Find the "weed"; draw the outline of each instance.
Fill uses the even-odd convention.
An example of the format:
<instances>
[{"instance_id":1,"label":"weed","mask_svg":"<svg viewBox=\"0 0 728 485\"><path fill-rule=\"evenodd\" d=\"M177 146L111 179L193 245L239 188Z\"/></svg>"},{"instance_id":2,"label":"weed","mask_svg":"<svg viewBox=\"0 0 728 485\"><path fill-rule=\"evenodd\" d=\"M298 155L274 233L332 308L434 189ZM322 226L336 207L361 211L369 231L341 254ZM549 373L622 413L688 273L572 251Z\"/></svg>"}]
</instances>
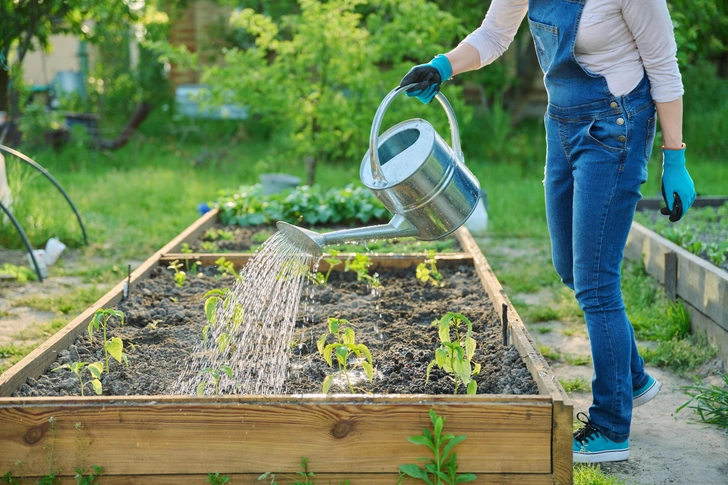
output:
<instances>
[{"instance_id":1,"label":"weed","mask_svg":"<svg viewBox=\"0 0 728 485\"><path fill-rule=\"evenodd\" d=\"M365 359L352 362L352 368L358 366L362 367L369 380L372 381L374 372L371 353L365 345L356 343L355 334L354 330L350 327L343 327L348 321L344 319L329 318L328 332L323 334L317 341L317 346L318 350L330 367L333 367L333 360L332 355L336 356L339 371L339 375L344 377L351 393L355 393L355 390L351 383L348 375L349 367L349 360L353 355L360 359L363 355ZM323 392L327 393L333 383L334 375L329 375L324 379L323 386ZM336 341L327 345L326 342L329 335L335 336Z\"/></svg>"},{"instance_id":2,"label":"weed","mask_svg":"<svg viewBox=\"0 0 728 485\"><path fill-rule=\"evenodd\" d=\"M585 366L590 365L592 361L591 356L587 354L577 355L568 354L564 354L563 357L565 361L569 364L573 366Z\"/></svg>"},{"instance_id":3,"label":"weed","mask_svg":"<svg viewBox=\"0 0 728 485\"><path fill-rule=\"evenodd\" d=\"M209 473L205 482L214 485L224 485L230 481L230 476L226 475L221 475L218 473Z\"/></svg>"},{"instance_id":4,"label":"weed","mask_svg":"<svg viewBox=\"0 0 728 485\"><path fill-rule=\"evenodd\" d=\"M397 484L403 483L406 476L421 480L430 485L455 485L455 484L475 481L477 477L472 474L458 474L457 454L452 449L466 438L466 435L456 436L449 434L442 435L445 418L437 415L433 409L428 412L432 423L433 431L423 427L423 435L408 437L408 441L414 444L423 445L429 448L433 456L423 468L413 464L399 465L400 474Z\"/></svg>"},{"instance_id":5,"label":"weed","mask_svg":"<svg viewBox=\"0 0 728 485\"><path fill-rule=\"evenodd\" d=\"M477 390L477 382L472 378L480 373L481 364L473 365L471 361L477 345L472 336L472 323L463 315L459 313L448 312L439 320L432 321L431 326L437 326L441 345L435 352L435 359L428 364L426 375L426 385L429 380L431 370L435 364L448 373L455 384L453 393L457 393L460 383L466 386L467 394L475 394ZM467 325L467 330L464 336L460 334L460 326L463 322ZM455 334L455 338L451 340L451 329Z\"/></svg>"},{"instance_id":6,"label":"weed","mask_svg":"<svg viewBox=\"0 0 728 485\"><path fill-rule=\"evenodd\" d=\"M21 482L17 479L12 476L12 472L8 471L3 477L3 482L1 483L8 485L20 485Z\"/></svg>"},{"instance_id":7,"label":"weed","mask_svg":"<svg viewBox=\"0 0 728 485\"><path fill-rule=\"evenodd\" d=\"M567 393L578 392L588 392L590 389L590 385L583 377L577 377L573 379L569 379L559 380L562 386Z\"/></svg>"},{"instance_id":8,"label":"weed","mask_svg":"<svg viewBox=\"0 0 728 485\"><path fill-rule=\"evenodd\" d=\"M19 266L8 263L3 263L2 267L0 267L0 275L7 275L14 278L19 283L24 283L28 281L33 281L37 280L37 276L35 272L31 268L24 266Z\"/></svg>"},{"instance_id":9,"label":"weed","mask_svg":"<svg viewBox=\"0 0 728 485\"><path fill-rule=\"evenodd\" d=\"M96 480L102 476L103 471L103 467L92 465L92 471L85 475L84 472L85 472L83 468L76 469L76 473L74 477L76 481L77 485L97 485Z\"/></svg>"},{"instance_id":10,"label":"weed","mask_svg":"<svg viewBox=\"0 0 728 485\"><path fill-rule=\"evenodd\" d=\"M585 464L578 464L574 466L574 473L573 478L575 484L590 485L627 485L627 482L615 476L608 476L604 474L599 465Z\"/></svg>"},{"instance_id":11,"label":"weed","mask_svg":"<svg viewBox=\"0 0 728 485\"><path fill-rule=\"evenodd\" d=\"M222 365L216 368L206 368L199 371L198 376L208 375L213 379L210 381L204 381L199 383L196 389L196 393L201 396L204 395L207 384L213 384L214 395L219 395L219 383L223 376L226 375L231 379L233 379L233 372L231 367L227 365Z\"/></svg>"},{"instance_id":12,"label":"weed","mask_svg":"<svg viewBox=\"0 0 728 485\"><path fill-rule=\"evenodd\" d=\"M539 306L535 305L529 307L525 313L525 315L530 322L545 322L549 321L558 320L560 315L558 311L549 306Z\"/></svg>"},{"instance_id":13,"label":"weed","mask_svg":"<svg viewBox=\"0 0 728 485\"><path fill-rule=\"evenodd\" d=\"M699 334L682 340L676 338L666 341L661 341L654 349L645 347L639 347L639 352L646 364L651 364L659 367L668 368L677 374L682 376L698 368L705 362L716 355L718 349L708 344L707 337L703 334Z\"/></svg>"},{"instance_id":14,"label":"weed","mask_svg":"<svg viewBox=\"0 0 728 485\"><path fill-rule=\"evenodd\" d=\"M324 257L324 261L329 265L327 272L325 274L318 272L310 276L310 279L315 283L322 286L327 284L329 278L333 268L342 262L341 260L337 258L339 251L333 250L329 250L329 257Z\"/></svg>"},{"instance_id":15,"label":"weed","mask_svg":"<svg viewBox=\"0 0 728 485\"><path fill-rule=\"evenodd\" d=\"M369 274L368 268L372 265L371 259L367 255L359 253L355 255L353 259L347 260L345 264L345 271L352 271L356 273L357 277L357 281L367 281L372 287L377 288L381 286L379 279L376 273L373 276Z\"/></svg>"},{"instance_id":16,"label":"weed","mask_svg":"<svg viewBox=\"0 0 728 485\"><path fill-rule=\"evenodd\" d=\"M127 358L123 351L123 341L118 337L114 337L107 339L107 325L110 318L115 317L119 318L122 327L124 324L124 313L113 309L100 309L95 312L93 319L88 325L89 338L93 343L93 330L102 329L103 341L102 340L105 356L105 371L109 373L109 354L120 363L127 362Z\"/></svg>"},{"instance_id":17,"label":"weed","mask_svg":"<svg viewBox=\"0 0 728 485\"><path fill-rule=\"evenodd\" d=\"M426 258L424 262L418 264L416 268L416 278L426 284L429 283L436 287L445 285L442 282L443 276L438 270L436 265L435 252L434 250L428 250L426 253Z\"/></svg>"},{"instance_id":18,"label":"weed","mask_svg":"<svg viewBox=\"0 0 728 485\"><path fill-rule=\"evenodd\" d=\"M546 358L553 361L561 360L561 354L553 350L550 346L544 345L538 345L537 347L540 353Z\"/></svg>"},{"instance_id":19,"label":"weed","mask_svg":"<svg viewBox=\"0 0 728 485\"><path fill-rule=\"evenodd\" d=\"M191 248L189 244L190 243L183 243L181 247L181 252L185 254L190 254L194 252Z\"/></svg>"},{"instance_id":20,"label":"weed","mask_svg":"<svg viewBox=\"0 0 728 485\"><path fill-rule=\"evenodd\" d=\"M77 377L79 381L81 392L81 396L84 396L85 385L90 384L97 395L102 395L102 386L100 378L104 370L104 366L103 362L96 362L92 364L80 361L69 364L64 364L51 370L54 372L63 369L67 369L73 372ZM88 370L92 377L91 381L84 382L82 375L84 369Z\"/></svg>"},{"instance_id":21,"label":"weed","mask_svg":"<svg viewBox=\"0 0 728 485\"><path fill-rule=\"evenodd\" d=\"M168 269L174 270L174 279L175 283L178 287L182 287L186 279L186 272L181 270L183 265L178 260L174 260L168 265Z\"/></svg>"},{"instance_id":22,"label":"weed","mask_svg":"<svg viewBox=\"0 0 728 485\"><path fill-rule=\"evenodd\" d=\"M295 473L299 478L289 484L291 485L318 485L310 479L316 475L309 470L308 458L302 457L301 460L301 471ZM270 480L270 485L278 485L276 479L276 475L270 472L266 472L258 477L258 481L266 480ZM346 479L338 485L349 485L349 480Z\"/></svg>"},{"instance_id":23,"label":"weed","mask_svg":"<svg viewBox=\"0 0 728 485\"><path fill-rule=\"evenodd\" d=\"M215 252L218 250L218 246L216 242L212 241L204 241L200 243L200 250L204 252Z\"/></svg>"},{"instance_id":24,"label":"weed","mask_svg":"<svg viewBox=\"0 0 728 485\"><path fill-rule=\"evenodd\" d=\"M546 326L540 326L536 328L536 331L540 334L545 334L550 333L554 330L550 327Z\"/></svg>"},{"instance_id":25,"label":"weed","mask_svg":"<svg viewBox=\"0 0 728 485\"><path fill-rule=\"evenodd\" d=\"M699 385L682 387L691 398L691 399L676 410L678 412L687 407L693 409L695 413L699 415L704 422L714 424L722 428L728 428L728 374L723 374L722 378L724 382L723 386L712 385L708 386Z\"/></svg>"}]
</instances>

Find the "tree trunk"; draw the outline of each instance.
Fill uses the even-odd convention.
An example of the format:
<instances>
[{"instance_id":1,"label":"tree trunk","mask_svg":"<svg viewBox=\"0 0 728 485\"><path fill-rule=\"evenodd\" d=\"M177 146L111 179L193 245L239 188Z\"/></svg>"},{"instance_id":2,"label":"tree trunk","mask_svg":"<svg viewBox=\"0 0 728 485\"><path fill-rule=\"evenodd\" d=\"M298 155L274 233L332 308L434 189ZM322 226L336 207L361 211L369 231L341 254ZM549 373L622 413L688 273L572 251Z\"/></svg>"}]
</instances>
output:
<instances>
[{"instance_id":1,"label":"tree trunk","mask_svg":"<svg viewBox=\"0 0 728 485\"><path fill-rule=\"evenodd\" d=\"M1 68L0 69L0 111L4 111L7 112L9 107L8 98L8 94L9 72Z\"/></svg>"}]
</instances>

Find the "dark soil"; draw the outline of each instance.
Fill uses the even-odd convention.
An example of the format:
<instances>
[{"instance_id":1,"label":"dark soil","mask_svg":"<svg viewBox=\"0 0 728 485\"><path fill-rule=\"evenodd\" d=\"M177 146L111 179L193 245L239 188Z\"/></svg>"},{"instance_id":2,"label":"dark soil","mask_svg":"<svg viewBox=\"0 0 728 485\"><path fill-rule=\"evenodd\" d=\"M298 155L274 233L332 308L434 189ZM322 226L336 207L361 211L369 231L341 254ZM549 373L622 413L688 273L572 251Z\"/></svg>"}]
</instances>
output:
<instances>
[{"instance_id":1,"label":"dark soil","mask_svg":"<svg viewBox=\"0 0 728 485\"><path fill-rule=\"evenodd\" d=\"M422 285L414 276L415 269L379 273L382 284L380 294L375 296L365 282L357 282L354 273L333 273L326 287L315 287L313 303L301 304L292 343L291 370L286 384L289 393L319 393L325 376L334 372L317 352L316 341L327 329L328 317L345 318L355 330L357 342L368 346L374 358L375 376L372 384L366 379L356 384L362 392L448 394L453 392L454 384L443 372L435 367L425 387L425 371L439 343L437 329L429 324L449 311L462 313L473 322L473 335L478 345L473 361L483 366L477 379L479 394L538 394L537 386L514 347L500 345L500 320L472 267L440 268L446 285L441 288ZM203 295L210 289L232 286L232 277L218 278L214 268L202 268L203 276L189 276L182 288L175 286L171 270L156 268L149 278L132 286L128 299L116 307L126 314L125 326L121 327L117 321L110 321L108 338L118 336L123 340L128 359L128 367L111 360L111 372L102 376L103 395L158 395L169 394L195 344L199 341L205 320ZM76 361L95 362L104 360L99 331L92 343L85 331L71 347L60 352L57 359L41 377L27 381L13 396L55 396L80 395L79 379L69 370L50 371L58 366ZM309 302L310 287L305 287L302 298ZM333 387L330 392L349 392L343 387ZM93 394L89 385L85 395Z\"/></svg>"},{"instance_id":2,"label":"dark soil","mask_svg":"<svg viewBox=\"0 0 728 485\"><path fill-rule=\"evenodd\" d=\"M278 229L274 225L244 227L217 224L210 229L203 233L199 239L188 244L190 249L194 253L222 252L253 252ZM371 241L366 244L352 244L327 246L327 250L333 249L343 252L362 252L369 251L379 253L389 252L396 253L415 253L434 248L438 253L447 252L457 252L462 251L456 239L452 235L435 241L419 241L412 237L392 238L381 240ZM338 226L316 227L310 229L318 232L325 232L344 229L351 229L351 226Z\"/></svg>"}]
</instances>

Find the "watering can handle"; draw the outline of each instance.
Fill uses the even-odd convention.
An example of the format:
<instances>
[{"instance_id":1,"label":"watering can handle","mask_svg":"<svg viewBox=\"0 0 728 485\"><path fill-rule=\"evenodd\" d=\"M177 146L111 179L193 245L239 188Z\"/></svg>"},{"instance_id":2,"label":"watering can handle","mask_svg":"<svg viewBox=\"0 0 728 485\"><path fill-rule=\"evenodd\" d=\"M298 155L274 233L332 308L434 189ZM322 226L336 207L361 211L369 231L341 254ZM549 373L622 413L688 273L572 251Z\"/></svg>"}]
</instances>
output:
<instances>
[{"instance_id":1,"label":"watering can handle","mask_svg":"<svg viewBox=\"0 0 728 485\"><path fill-rule=\"evenodd\" d=\"M381 125L386 110L396 97L416 84L411 84L406 86L398 87L391 91L382 101L375 115L371 129L370 136L370 145L369 149L371 161L371 167L374 183L384 185L386 184L386 179L382 171L378 155L378 138ZM438 92L435 97L440 103L446 112L448 119L452 136L451 145L457 159L464 164L464 157L461 148L457 120L452 107L449 102L441 92Z\"/></svg>"}]
</instances>

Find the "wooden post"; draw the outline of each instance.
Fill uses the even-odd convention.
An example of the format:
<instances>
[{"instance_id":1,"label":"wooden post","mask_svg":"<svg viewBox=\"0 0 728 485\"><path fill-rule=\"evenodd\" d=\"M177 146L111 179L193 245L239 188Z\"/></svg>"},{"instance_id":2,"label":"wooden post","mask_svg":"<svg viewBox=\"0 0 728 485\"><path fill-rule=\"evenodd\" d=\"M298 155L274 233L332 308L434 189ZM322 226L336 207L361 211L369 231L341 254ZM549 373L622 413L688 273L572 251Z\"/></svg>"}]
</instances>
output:
<instances>
[{"instance_id":1,"label":"wooden post","mask_svg":"<svg viewBox=\"0 0 728 485\"><path fill-rule=\"evenodd\" d=\"M507 346L509 344L508 331L508 315L507 313L508 307L506 303L502 303L502 342L503 346Z\"/></svg>"},{"instance_id":2,"label":"wooden post","mask_svg":"<svg viewBox=\"0 0 728 485\"><path fill-rule=\"evenodd\" d=\"M666 294L670 301L675 301L677 298L677 277L678 261L677 254L673 251L667 251L664 256L665 260L664 271L664 285Z\"/></svg>"}]
</instances>

